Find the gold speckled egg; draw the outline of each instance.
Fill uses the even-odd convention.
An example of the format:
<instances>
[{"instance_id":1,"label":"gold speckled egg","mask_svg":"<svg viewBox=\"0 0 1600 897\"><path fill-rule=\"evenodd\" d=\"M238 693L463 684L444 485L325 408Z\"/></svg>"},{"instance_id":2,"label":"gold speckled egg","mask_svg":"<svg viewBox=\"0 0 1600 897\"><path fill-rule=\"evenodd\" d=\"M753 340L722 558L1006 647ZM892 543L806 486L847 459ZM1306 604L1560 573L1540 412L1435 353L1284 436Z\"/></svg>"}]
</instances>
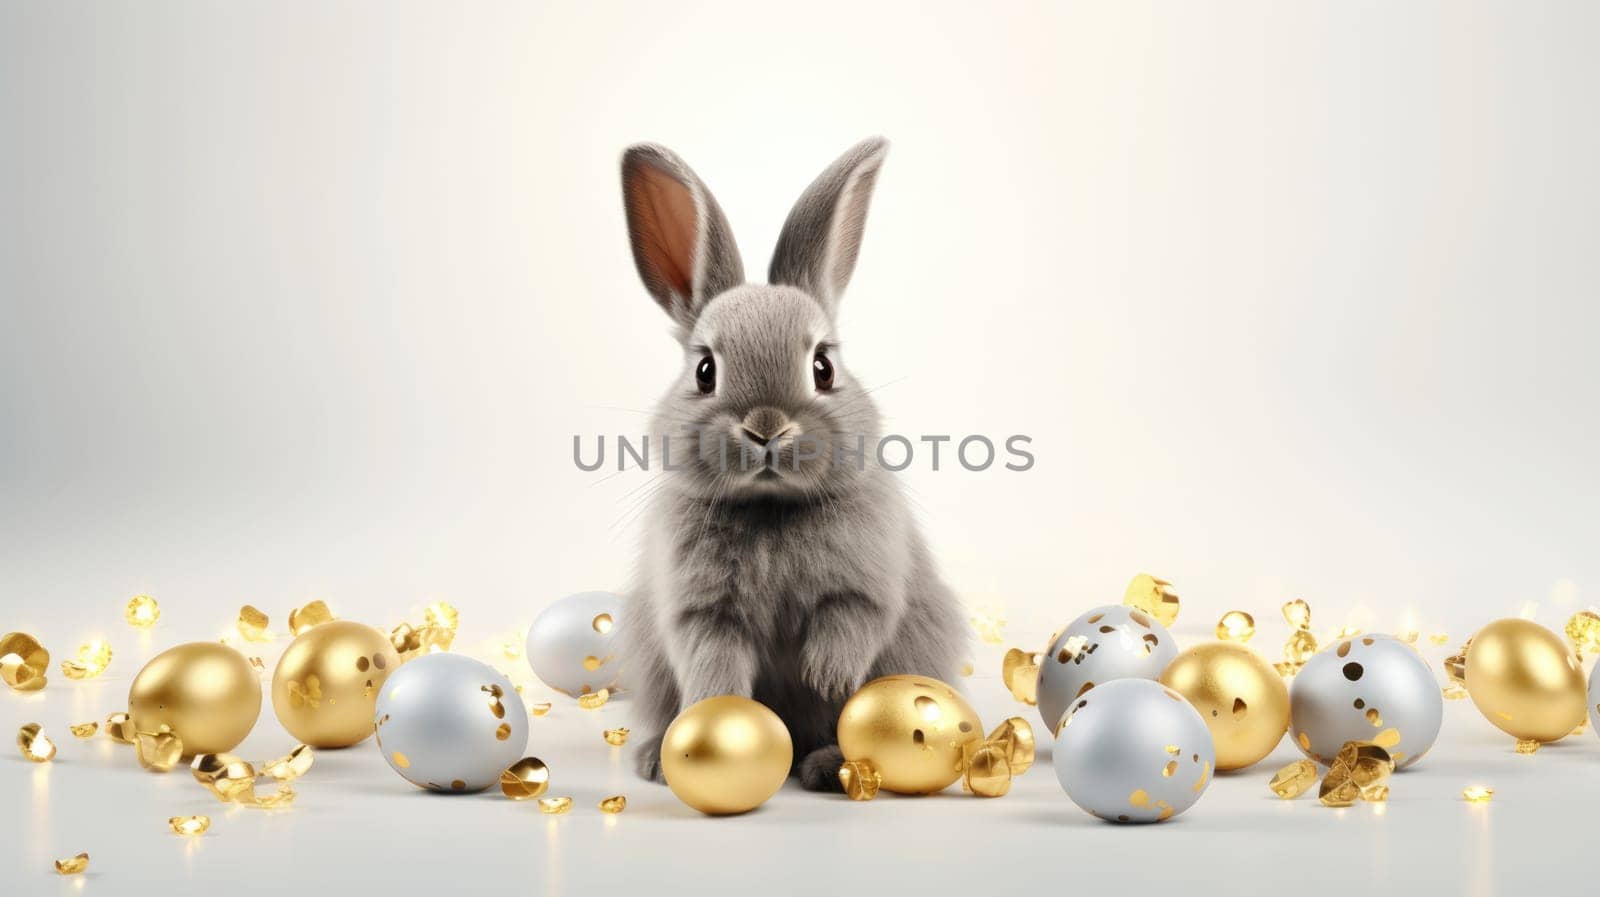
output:
<instances>
[{"instance_id":1,"label":"gold speckled egg","mask_svg":"<svg viewBox=\"0 0 1600 897\"><path fill-rule=\"evenodd\" d=\"M1214 740L1217 770L1241 769L1259 761L1274 749L1287 730L1290 720L1290 697L1281 677L1265 659L1241 643L1216 641L1194 645L1179 654L1162 673L1160 682L1184 696L1198 711Z\"/></svg>"},{"instance_id":2,"label":"gold speckled egg","mask_svg":"<svg viewBox=\"0 0 1600 897\"><path fill-rule=\"evenodd\" d=\"M272 681L272 702L276 716L285 729L299 741L316 748L339 748L357 744L373 733L374 708L382 686L399 661L389 638L374 628L352 621L336 620L311 627L295 638L278 661Z\"/></svg>"},{"instance_id":3,"label":"gold speckled egg","mask_svg":"<svg viewBox=\"0 0 1600 897\"><path fill-rule=\"evenodd\" d=\"M843 706L838 725L839 745L846 761L869 761L881 772L881 788L901 794L926 794L941 791L961 778L963 745L984 738L976 710L951 686L938 680L914 675L894 675L868 682Z\"/></svg>"}]
</instances>

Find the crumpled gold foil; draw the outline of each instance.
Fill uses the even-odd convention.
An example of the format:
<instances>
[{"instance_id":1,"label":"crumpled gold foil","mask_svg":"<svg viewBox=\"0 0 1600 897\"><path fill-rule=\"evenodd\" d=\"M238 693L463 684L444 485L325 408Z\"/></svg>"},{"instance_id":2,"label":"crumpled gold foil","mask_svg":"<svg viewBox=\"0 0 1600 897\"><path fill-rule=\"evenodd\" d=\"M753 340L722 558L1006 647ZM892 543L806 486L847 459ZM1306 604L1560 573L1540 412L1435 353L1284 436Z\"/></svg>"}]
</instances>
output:
<instances>
[{"instance_id":1,"label":"crumpled gold foil","mask_svg":"<svg viewBox=\"0 0 1600 897\"><path fill-rule=\"evenodd\" d=\"M1140 573L1131 580L1125 591L1123 605L1144 611L1166 627L1171 627L1177 618L1181 608L1180 598L1169 582L1149 574Z\"/></svg>"},{"instance_id":2,"label":"crumpled gold foil","mask_svg":"<svg viewBox=\"0 0 1600 897\"><path fill-rule=\"evenodd\" d=\"M1515 744L1515 753L1522 755L1530 755L1538 752L1542 744L1538 739L1524 738L1518 738Z\"/></svg>"},{"instance_id":3,"label":"crumpled gold foil","mask_svg":"<svg viewBox=\"0 0 1600 897\"><path fill-rule=\"evenodd\" d=\"M1301 759L1279 769L1274 775L1269 783L1269 788L1281 799L1290 800L1298 797L1318 782L1318 765L1310 759Z\"/></svg>"},{"instance_id":4,"label":"crumpled gold foil","mask_svg":"<svg viewBox=\"0 0 1600 897\"><path fill-rule=\"evenodd\" d=\"M1031 706L1037 705L1037 683L1039 672L1040 655L1027 652L1017 648L1010 648L1002 659L1002 678L1014 699Z\"/></svg>"},{"instance_id":5,"label":"crumpled gold foil","mask_svg":"<svg viewBox=\"0 0 1600 897\"><path fill-rule=\"evenodd\" d=\"M256 772L251 764L234 755L225 753L197 754L190 765L194 778L208 789L221 803L244 802L243 798L253 798Z\"/></svg>"},{"instance_id":6,"label":"crumpled gold foil","mask_svg":"<svg viewBox=\"0 0 1600 897\"><path fill-rule=\"evenodd\" d=\"M1255 623L1253 617L1247 612L1236 610L1232 610L1225 613L1219 620L1216 626L1216 636L1218 640L1234 641L1242 643L1247 643L1255 633Z\"/></svg>"},{"instance_id":7,"label":"crumpled gold foil","mask_svg":"<svg viewBox=\"0 0 1600 897\"><path fill-rule=\"evenodd\" d=\"M616 746L621 746L626 743L630 730L625 727L604 730L603 735L604 739L609 745Z\"/></svg>"},{"instance_id":8,"label":"crumpled gold foil","mask_svg":"<svg viewBox=\"0 0 1600 897\"><path fill-rule=\"evenodd\" d=\"M20 727L17 736L17 743L22 756L31 762L40 763L48 762L56 755L56 746L50 738L42 734L40 723L29 723Z\"/></svg>"},{"instance_id":9,"label":"crumpled gold foil","mask_svg":"<svg viewBox=\"0 0 1600 897\"><path fill-rule=\"evenodd\" d=\"M297 797L297 791L289 784L280 784L274 793L267 795L259 795L252 788L248 795L240 797L237 802L243 805L263 809L280 809L289 807Z\"/></svg>"},{"instance_id":10,"label":"crumpled gold foil","mask_svg":"<svg viewBox=\"0 0 1600 897\"><path fill-rule=\"evenodd\" d=\"M1429 640L1433 645L1440 646L1446 644L1449 640L1448 634L1443 632L1436 632L1428 636Z\"/></svg>"},{"instance_id":11,"label":"crumpled gold foil","mask_svg":"<svg viewBox=\"0 0 1600 897\"><path fill-rule=\"evenodd\" d=\"M135 595L128 603L125 609L125 619L128 624L139 629L147 629L153 626L159 620L160 610L156 601L150 595Z\"/></svg>"},{"instance_id":12,"label":"crumpled gold foil","mask_svg":"<svg viewBox=\"0 0 1600 897\"><path fill-rule=\"evenodd\" d=\"M610 693L609 689L603 688L598 691L588 694L578 696L578 702L581 708L588 710L592 710L597 709L606 704L610 697Z\"/></svg>"},{"instance_id":13,"label":"crumpled gold foil","mask_svg":"<svg viewBox=\"0 0 1600 897\"><path fill-rule=\"evenodd\" d=\"M313 627L336 619L327 604L321 600L314 600L299 608L290 611L288 617L288 623L291 633L296 636Z\"/></svg>"},{"instance_id":14,"label":"crumpled gold foil","mask_svg":"<svg viewBox=\"0 0 1600 897\"><path fill-rule=\"evenodd\" d=\"M89 855L85 853L80 853L73 857L64 859L58 859L54 861L55 870L61 875L74 875L79 874L86 870L89 864Z\"/></svg>"},{"instance_id":15,"label":"crumpled gold foil","mask_svg":"<svg viewBox=\"0 0 1600 897\"><path fill-rule=\"evenodd\" d=\"M136 739L134 730L128 712L117 712L109 715L106 720L104 729L106 734L115 741L125 744L134 744Z\"/></svg>"},{"instance_id":16,"label":"crumpled gold foil","mask_svg":"<svg viewBox=\"0 0 1600 897\"><path fill-rule=\"evenodd\" d=\"M281 782L295 781L309 771L314 761L314 750L305 744L298 744L285 756L259 764L258 776L265 775Z\"/></svg>"},{"instance_id":17,"label":"crumpled gold foil","mask_svg":"<svg viewBox=\"0 0 1600 897\"><path fill-rule=\"evenodd\" d=\"M441 628L454 632L458 629L459 614L456 608L447 602L439 601L427 606L424 610L425 622L427 626Z\"/></svg>"},{"instance_id":18,"label":"crumpled gold foil","mask_svg":"<svg viewBox=\"0 0 1600 897\"><path fill-rule=\"evenodd\" d=\"M1349 741L1340 748L1328 773L1322 783L1319 796L1324 805L1332 807L1350 806L1358 799L1371 799L1378 793L1374 790L1386 784L1395 765L1388 751L1373 742ZM1387 798L1387 787L1382 795Z\"/></svg>"},{"instance_id":19,"label":"crumpled gold foil","mask_svg":"<svg viewBox=\"0 0 1600 897\"><path fill-rule=\"evenodd\" d=\"M1593 656L1600 653L1600 615L1594 608L1579 610L1571 616L1565 626L1565 632L1575 652L1580 656Z\"/></svg>"},{"instance_id":20,"label":"crumpled gold foil","mask_svg":"<svg viewBox=\"0 0 1600 897\"><path fill-rule=\"evenodd\" d=\"M1006 758L1011 775L1016 776L1024 774L1033 765L1035 754L1035 737L1030 724L1026 719L1019 717L1011 717L1004 721L987 736L985 743L1001 750Z\"/></svg>"},{"instance_id":21,"label":"crumpled gold foil","mask_svg":"<svg viewBox=\"0 0 1600 897\"><path fill-rule=\"evenodd\" d=\"M1452 682L1441 689L1443 697L1447 700L1460 700L1468 697L1468 692L1462 684L1457 682Z\"/></svg>"},{"instance_id":22,"label":"crumpled gold foil","mask_svg":"<svg viewBox=\"0 0 1600 897\"><path fill-rule=\"evenodd\" d=\"M138 732L135 743L139 763L147 770L166 773L174 768L181 759L183 748L181 738L164 725L161 731L153 733Z\"/></svg>"},{"instance_id":23,"label":"crumpled gold foil","mask_svg":"<svg viewBox=\"0 0 1600 897\"><path fill-rule=\"evenodd\" d=\"M552 705L550 702L540 702L531 705L529 709L530 715L534 717L542 717L550 712Z\"/></svg>"},{"instance_id":24,"label":"crumpled gold foil","mask_svg":"<svg viewBox=\"0 0 1600 897\"><path fill-rule=\"evenodd\" d=\"M1007 794L1011 786L1012 773L1004 746L987 742L973 749L971 741L963 746L965 766L962 782L963 791L982 797L999 797Z\"/></svg>"},{"instance_id":25,"label":"crumpled gold foil","mask_svg":"<svg viewBox=\"0 0 1600 897\"><path fill-rule=\"evenodd\" d=\"M540 797L547 791L550 777L549 769L543 761L535 757L525 757L503 771L500 777L501 788L504 795L513 800L523 800Z\"/></svg>"},{"instance_id":26,"label":"crumpled gold foil","mask_svg":"<svg viewBox=\"0 0 1600 897\"><path fill-rule=\"evenodd\" d=\"M613 815L622 813L625 810L627 802L626 797L622 795L614 795L602 799L599 803L599 809L604 813Z\"/></svg>"},{"instance_id":27,"label":"crumpled gold foil","mask_svg":"<svg viewBox=\"0 0 1600 897\"><path fill-rule=\"evenodd\" d=\"M402 622L391 631L390 640L403 663L423 654L449 650L455 637L455 630L440 626L426 625L415 627L407 622Z\"/></svg>"},{"instance_id":28,"label":"crumpled gold foil","mask_svg":"<svg viewBox=\"0 0 1600 897\"><path fill-rule=\"evenodd\" d=\"M79 646L75 659L63 661L61 665L63 674L74 680L90 679L99 675L109 666L112 655L111 648L102 640L97 639Z\"/></svg>"},{"instance_id":29,"label":"crumpled gold foil","mask_svg":"<svg viewBox=\"0 0 1600 897\"><path fill-rule=\"evenodd\" d=\"M240 609L236 627L240 635L248 641L255 642L263 642L270 641L273 637L269 627L269 618L265 613L250 605L244 605Z\"/></svg>"},{"instance_id":30,"label":"crumpled gold foil","mask_svg":"<svg viewBox=\"0 0 1600 897\"><path fill-rule=\"evenodd\" d=\"M551 798L540 798L538 802L541 813L548 815L563 815L570 811L573 800L569 797L553 797Z\"/></svg>"},{"instance_id":31,"label":"crumpled gold foil","mask_svg":"<svg viewBox=\"0 0 1600 897\"><path fill-rule=\"evenodd\" d=\"M1488 803L1492 798L1494 793L1493 789L1482 785L1472 785L1463 789L1462 793L1463 799L1470 803Z\"/></svg>"},{"instance_id":32,"label":"crumpled gold foil","mask_svg":"<svg viewBox=\"0 0 1600 897\"><path fill-rule=\"evenodd\" d=\"M199 836L208 830L211 824L210 816L200 815L185 816L176 816L168 818L169 826L174 834L186 836Z\"/></svg>"},{"instance_id":33,"label":"crumpled gold foil","mask_svg":"<svg viewBox=\"0 0 1600 897\"><path fill-rule=\"evenodd\" d=\"M76 724L69 726L71 733L76 737L82 739L87 739L93 737L97 732L99 727L97 722L91 722Z\"/></svg>"},{"instance_id":34,"label":"crumpled gold foil","mask_svg":"<svg viewBox=\"0 0 1600 897\"><path fill-rule=\"evenodd\" d=\"M1450 683L1460 685L1464 689L1466 684L1465 675L1465 669L1466 655L1472 643L1470 636L1461 646L1456 653L1446 658L1442 664Z\"/></svg>"},{"instance_id":35,"label":"crumpled gold foil","mask_svg":"<svg viewBox=\"0 0 1600 897\"><path fill-rule=\"evenodd\" d=\"M1311 610L1307 602L1302 599L1295 599L1285 603L1282 607L1282 612L1286 620L1294 630L1309 630L1311 626Z\"/></svg>"},{"instance_id":36,"label":"crumpled gold foil","mask_svg":"<svg viewBox=\"0 0 1600 897\"><path fill-rule=\"evenodd\" d=\"M11 688L18 691L33 691L41 689L47 684L47 674L50 658L49 652L31 635L19 632L10 632L0 637L0 678Z\"/></svg>"},{"instance_id":37,"label":"crumpled gold foil","mask_svg":"<svg viewBox=\"0 0 1600 897\"><path fill-rule=\"evenodd\" d=\"M876 798L881 786L881 774L869 760L843 762L838 772L838 776L845 793L852 801L868 801Z\"/></svg>"},{"instance_id":38,"label":"crumpled gold foil","mask_svg":"<svg viewBox=\"0 0 1600 897\"><path fill-rule=\"evenodd\" d=\"M1294 666L1296 670L1317 653L1318 645L1316 638L1309 630L1296 630L1290 636L1285 645L1283 654L1285 663Z\"/></svg>"},{"instance_id":39,"label":"crumpled gold foil","mask_svg":"<svg viewBox=\"0 0 1600 897\"><path fill-rule=\"evenodd\" d=\"M1007 623L1003 611L997 603L985 603L971 608L970 623L982 642L997 645L1003 642L1005 627Z\"/></svg>"}]
</instances>

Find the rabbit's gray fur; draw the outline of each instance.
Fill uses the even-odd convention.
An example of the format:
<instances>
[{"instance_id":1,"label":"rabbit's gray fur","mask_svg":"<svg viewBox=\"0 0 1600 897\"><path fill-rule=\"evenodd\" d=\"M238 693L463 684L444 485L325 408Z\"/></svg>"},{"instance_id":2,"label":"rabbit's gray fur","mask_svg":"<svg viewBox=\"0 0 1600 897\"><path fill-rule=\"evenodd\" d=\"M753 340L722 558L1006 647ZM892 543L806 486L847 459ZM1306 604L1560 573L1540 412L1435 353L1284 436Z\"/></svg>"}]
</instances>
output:
<instances>
[{"instance_id":1,"label":"rabbit's gray fur","mask_svg":"<svg viewBox=\"0 0 1600 897\"><path fill-rule=\"evenodd\" d=\"M765 285L745 284L738 250L720 208L697 176L674 153L654 145L632 146L623 158L624 197L636 263L647 288L676 322L685 363L651 420L651 451L658 466L666 449L674 466L644 514L645 552L619 628L626 686L643 717L636 766L642 776L660 781L660 735L681 709L706 697L728 694L750 696L778 712L794 739L796 773L808 790L838 790L836 724L841 705L861 684L879 676L912 672L949 681L964 650L965 632L956 600L939 575L892 473L875 464L880 421L874 404L843 364L834 329L837 305L854 266L873 185L888 145L876 138L850 149L809 187L787 219ZM835 371L832 391L817 391L811 366L817 346L824 346ZM716 360L716 390L705 396L697 387L696 368L707 351ZM771 471L745 432L771 436ZM796 438L803 434L818 457L807 459ZM854 458L864 437L865 464Z\"/></svg>"}]
</instances>

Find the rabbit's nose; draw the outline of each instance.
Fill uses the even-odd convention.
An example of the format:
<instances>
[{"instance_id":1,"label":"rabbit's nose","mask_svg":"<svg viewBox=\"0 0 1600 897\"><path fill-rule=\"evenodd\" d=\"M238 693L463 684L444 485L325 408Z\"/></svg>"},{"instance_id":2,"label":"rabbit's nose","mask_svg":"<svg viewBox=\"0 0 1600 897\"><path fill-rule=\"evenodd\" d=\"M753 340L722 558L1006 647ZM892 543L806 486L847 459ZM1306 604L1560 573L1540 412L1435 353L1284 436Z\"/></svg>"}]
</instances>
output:
<instances>
[{"instance_id":1,"label":"rabbit's nose","mask_svg":"<svg viewBox=\"0 0 1600 897\"><path fill-rule=\"evenodd\" d=\"M791 422L783 412L768 405L754 409L746 414L741 425L744 436L759 445L765 445L771 441L784 435L792 428Z\"/></svg>"}]
</instances>

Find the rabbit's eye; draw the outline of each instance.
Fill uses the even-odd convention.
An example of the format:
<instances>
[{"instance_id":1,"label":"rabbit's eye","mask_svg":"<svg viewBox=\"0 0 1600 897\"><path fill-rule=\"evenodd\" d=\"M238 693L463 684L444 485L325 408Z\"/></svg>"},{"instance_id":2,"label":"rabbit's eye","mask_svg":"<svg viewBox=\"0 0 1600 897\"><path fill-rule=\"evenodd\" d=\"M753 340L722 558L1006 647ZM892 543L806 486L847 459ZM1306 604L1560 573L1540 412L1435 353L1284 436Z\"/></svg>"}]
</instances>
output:
<instances>
[{"instance_id":1,"label":"rabbit's eye","mask_svg":"<svg viewBox=\"0 0 1600 897\"><path fill-rule=\"evenodd\" d=\"M833 389L834 369L832 364L825 354L817 352L813 360L813 369L815 388L820 391L827 391Z\"/></svg>"},{"instance_id":2,"label":"rabbit's eye","mask_svg":"<svg viewBox=\"0 0 1600 897\"><path fill-rule=\"evenodd\" d=\"M701 359L696 369L695 375L699 391L703 394L709 394L715 389L716 381L716 365L712 356L708 354Z\"/></svg>"}]
</instances>

